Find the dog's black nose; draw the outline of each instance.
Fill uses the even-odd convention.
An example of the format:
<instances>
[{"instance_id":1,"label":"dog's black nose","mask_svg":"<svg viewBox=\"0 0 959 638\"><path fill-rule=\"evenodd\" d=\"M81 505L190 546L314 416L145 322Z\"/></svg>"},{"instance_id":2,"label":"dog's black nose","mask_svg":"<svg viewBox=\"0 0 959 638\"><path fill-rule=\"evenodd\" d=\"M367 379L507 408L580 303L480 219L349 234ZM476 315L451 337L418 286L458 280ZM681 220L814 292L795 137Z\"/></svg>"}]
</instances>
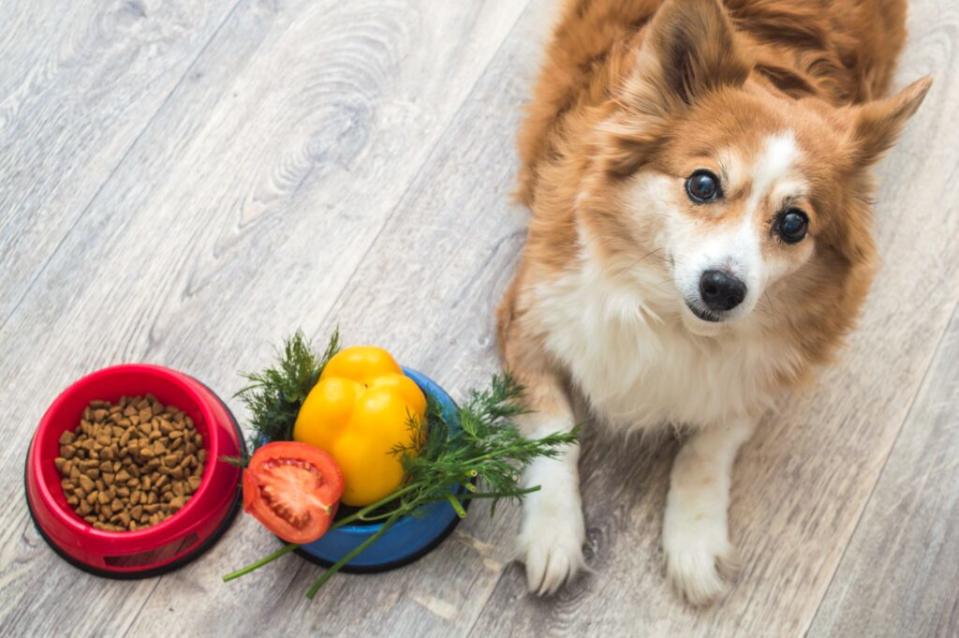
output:
<instances>
[{"instance_id":1,"label":"dog's black nose","mask_svg":"<svg viewBox=\"0 0 959 638\"><path fill-rule=\"evenodd\" d=\"M739 305L745 299L747 288L743 281L729 273L719 270L708 270L702 274L699 287L702 300L708 308L714 311L728 311Z\"/></svg>"}]
</instances>

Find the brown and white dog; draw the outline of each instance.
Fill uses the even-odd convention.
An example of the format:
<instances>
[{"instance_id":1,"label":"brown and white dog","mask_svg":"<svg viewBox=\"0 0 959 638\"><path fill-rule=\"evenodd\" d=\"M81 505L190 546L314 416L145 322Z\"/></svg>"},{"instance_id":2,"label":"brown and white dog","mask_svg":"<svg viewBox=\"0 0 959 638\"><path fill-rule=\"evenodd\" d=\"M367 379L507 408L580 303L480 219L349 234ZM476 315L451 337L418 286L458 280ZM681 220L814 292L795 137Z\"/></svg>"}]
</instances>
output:
<instances>
[{"instance_id":1,"label":"brown and white dog","mask_svg":"<svg viewBox=\"0 0 959 638\"><path fill-rule=\"evenodd\" d=\"M873 275L875 250L871 232L871 168L919 106L931 83L923 78L893 97L883 98L904 39L905 0L567 0L519 139L522 165L519 195L532 212L522 263L500 308L499 331L506 366L526 387L532 412L521 425L529 437L574 426L571 396L584 397L595 419L621 431L680 425L691 429L672 470L662 535L669 579L691 603L706 604L723 594L734 554L726 528L733 459L761 416L783 391L803 383L819 365L829 361L854 323ZM578 448L558 459L537 461L527 470L526 482L543 486L526 500L518 543L531 590L550 594L583 566L584 523L578 485Z\"/></svg>"}]
</instances>

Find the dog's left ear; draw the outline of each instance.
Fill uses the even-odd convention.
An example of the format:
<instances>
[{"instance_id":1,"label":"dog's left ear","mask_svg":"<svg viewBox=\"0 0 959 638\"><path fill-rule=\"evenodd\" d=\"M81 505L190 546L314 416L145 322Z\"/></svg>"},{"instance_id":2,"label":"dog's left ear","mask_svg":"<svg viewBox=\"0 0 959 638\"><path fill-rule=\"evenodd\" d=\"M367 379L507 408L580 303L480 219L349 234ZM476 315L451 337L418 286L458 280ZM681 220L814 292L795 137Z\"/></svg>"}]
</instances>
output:
<instances>
[{"instance_id":1,"label":"dog's left ear","mask_svg":"<svg viewBox=\"0 0 959 638\"><path fill-rule=\"evenodd\" d=\"M895 142L908 119L918 110L932 84L932 79L928 76L914 82L893 97L868 102L854 110L849 144L851 155L851 168L855 169L869 166L876 162Z\"/></svg>"},{"instance_id":2,"label":"dog's left ear","mask_svg":"<svg viewBox=\"0 0 959 638\"><path fill-rule=\"evenodd\" d=\"M645 92L647 98L660 97L671 103L660 105L669 111L693 104L699 97L722 86L742 86L751 69L741 52L735 37L732 25L719 0L667 0L658 10L650 25L638 58L636 82L654 85L653 92Z\"/></svg>"}]
</instances>

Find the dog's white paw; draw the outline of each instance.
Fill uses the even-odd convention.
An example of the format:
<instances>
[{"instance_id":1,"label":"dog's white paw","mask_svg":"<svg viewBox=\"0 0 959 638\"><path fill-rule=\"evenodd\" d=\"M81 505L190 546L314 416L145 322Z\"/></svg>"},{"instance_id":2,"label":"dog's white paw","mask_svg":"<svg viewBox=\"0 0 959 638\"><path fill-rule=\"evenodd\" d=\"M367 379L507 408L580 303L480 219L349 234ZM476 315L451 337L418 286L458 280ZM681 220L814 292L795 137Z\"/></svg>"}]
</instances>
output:
<instances>
[{"instance_id":1,"label":"dog's white paw","mask_svg":"<svg viewBox=\"0 0 959 638\"><path fill-rule=\"evenodd\" d=\"M690 529L663 537L667 568L667 577L679 594L694 606L704 606L712 604L722 597L728 589L728 581L734 578L739 569L739 559L735 548L729 543L725 532L694 527Z\"/></svg>"},{"instance_id":2,"label":"dog's white paw","mask_svg":"<svg viewBox=\"0 0 959 638\"><path fill-rule=\"evenodd\" d=\"M542 490L528 495L524 503L522 524L517 543L518 558L525 563L529 590L540 595L552 594L581 570L585 565L583 546L585 539L585 528L580 497L575 483L576 478L557 462L534 462L531 474L542 480Z\"/></svg>"},{"instance_id":3,"label":"dog's white paw","mask_svg":"<svg viewBox=\"0 0 959 638\"><path fill-rule=\"evenodd\" d=\"M582 514L570 512L560 515L544 512L539 512L525 519L518 540L518 551L520 559L525 563L528 587L530 591L540 595L551 595L581 570L585 564L582 547L585 540L585 532Z\"/></svg>"}]
</instances>

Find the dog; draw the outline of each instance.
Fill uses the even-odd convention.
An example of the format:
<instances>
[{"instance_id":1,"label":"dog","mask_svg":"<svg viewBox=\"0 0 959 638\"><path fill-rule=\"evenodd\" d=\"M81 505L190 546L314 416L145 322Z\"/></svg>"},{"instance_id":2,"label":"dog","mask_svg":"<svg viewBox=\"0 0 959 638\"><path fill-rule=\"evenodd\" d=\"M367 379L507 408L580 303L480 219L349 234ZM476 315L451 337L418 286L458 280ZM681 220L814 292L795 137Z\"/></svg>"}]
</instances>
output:
<instances>
[{"instance_id":1,"label":"dog","mask_svg":"<svg viewBox=\"0 0 959 638\"><path fill-rule=\"evenodd\" d=\"M738 451L765 412L785 392L806 383L819 367L830 362L856 320L873 277L876 251L871 233L872 165L888 150L931 86L930 78L920 79L892 97L885 97L905 35L905 0L568 0L563 6L519 137L520 167L518 198L531 212L526 241L515 276L498 309L498 336L505 367L525 388L530 411L519 424L529 438L574 428L574 400L586 400L593 422L621 432L678 426L690 432L673 463L662 531L667 578L692 605L710 604L727 592L737 559L726 525L732 468ZM531 592L552 594L584 567L585 526L578 484L578 448L572 446L557 458L537 460L524 471L525 484L542 486L525 499L518 545Z\"/></svg>"}]
</instances>

